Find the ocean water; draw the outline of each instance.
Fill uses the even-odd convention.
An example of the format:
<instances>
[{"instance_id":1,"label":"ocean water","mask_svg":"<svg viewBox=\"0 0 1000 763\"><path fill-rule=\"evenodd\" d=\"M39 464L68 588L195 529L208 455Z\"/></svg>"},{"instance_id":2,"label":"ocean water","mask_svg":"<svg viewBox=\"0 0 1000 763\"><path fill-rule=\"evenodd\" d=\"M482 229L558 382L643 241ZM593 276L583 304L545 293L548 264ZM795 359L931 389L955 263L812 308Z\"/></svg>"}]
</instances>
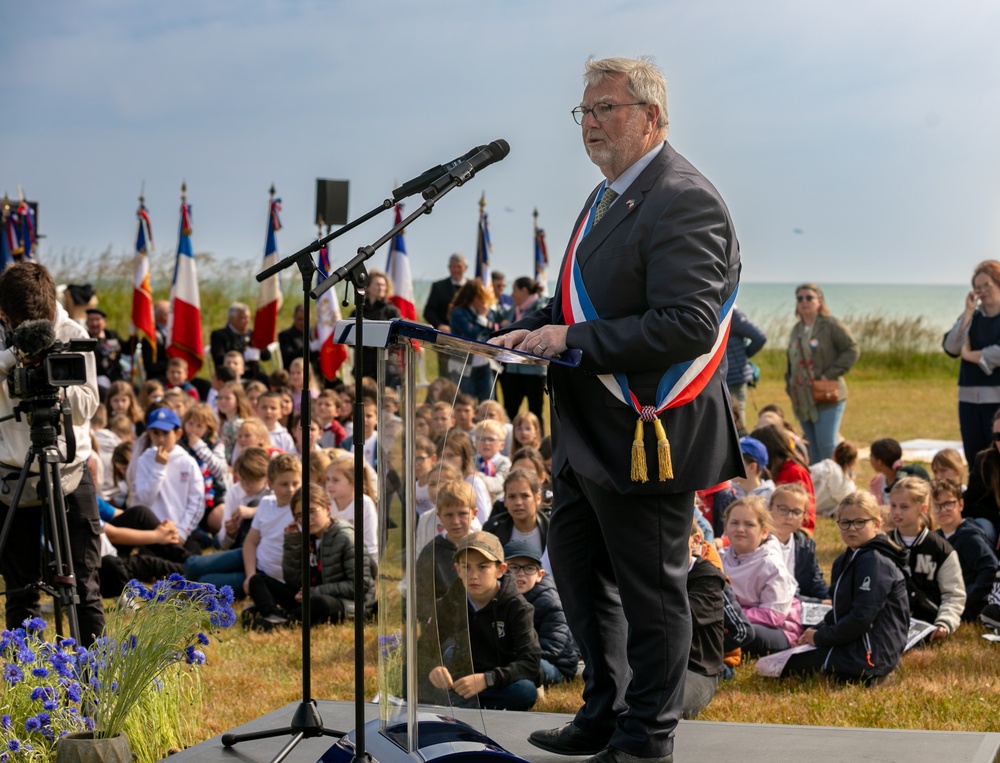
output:
<instances>
[{"instance_id":1,"label":"ocean water","mask_svg":"<svg viewBox=\"0 0 1000 763\"><path fill-rule=\"evenodd\" d=\"M877 316L890 319L907 319L922 318L924 325L944 333L952 326L964 308L964 301L970 287L966 285L858 284L819 284L823 291L831 313L838 318L848 321L870 316ZM753 321L766 330L770 327L790 327L794 320L795 296L793 283L772 283L746 282L741 284L737 305ZM423 308L430 286L430 281L419 281L414 284L418 311ZM549 294L554 292L554 283L549 282Z\"/></svg>"}]
</instances>

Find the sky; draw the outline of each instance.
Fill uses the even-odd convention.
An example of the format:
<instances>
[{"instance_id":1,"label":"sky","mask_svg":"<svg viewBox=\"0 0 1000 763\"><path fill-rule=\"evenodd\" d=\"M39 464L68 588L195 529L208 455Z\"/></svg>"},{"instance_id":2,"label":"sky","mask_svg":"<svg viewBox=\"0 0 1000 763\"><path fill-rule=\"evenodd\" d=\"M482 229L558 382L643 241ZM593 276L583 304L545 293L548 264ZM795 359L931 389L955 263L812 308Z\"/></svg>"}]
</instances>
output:
<instances>
[{"instance_id":1,"label":"sky","mask_svg":"<svg viewBox=\"0 0 1000 763\"><path fill-rule=\"evenodd\" d=\"M315 239L315 179L348 179L350 220L379 205L397 184L499 137L509 141L511 154L444 198L406 229L406 238L414 279L444 278L450 252L474 256L480 197L485 193L493 244L492 266L512 277L532 274L534 209L557 263L581 205L602 176L586 155L570 110L580 102L586 57L653 55L668 80L669 141L714 183L729 205L741 245L746 282L964 283L979 260L1000 257L1000 44L1000 5L993 2L726 0L504 0L397 2L202 0L139 3L122 0L55 0L5 4L0 30L1 120L0 193L23 193L40 204L41 260L127 254L133 247L139 189L151 214L158 258L170 258L176 249L181 181L187 182L195 251L257 267L263 255L269 186L274 183L283 206L278 255L286 256ZM385 213L336 241L331 260L340 265L392 227ZM370 265L385 267L385 247ZM406 214L418 209L417 195L406 203Z\"/></svg>"}]
</instances>

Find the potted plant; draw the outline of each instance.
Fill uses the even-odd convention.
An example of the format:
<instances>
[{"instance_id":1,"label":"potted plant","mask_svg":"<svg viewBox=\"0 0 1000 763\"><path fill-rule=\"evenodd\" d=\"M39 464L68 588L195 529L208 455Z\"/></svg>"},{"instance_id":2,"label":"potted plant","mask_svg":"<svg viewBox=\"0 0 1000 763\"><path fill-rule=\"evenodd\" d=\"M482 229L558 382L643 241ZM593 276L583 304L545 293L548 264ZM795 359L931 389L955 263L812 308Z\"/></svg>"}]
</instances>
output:
<instances>
[{"instance_id":1,"label":"potted plant","mask_svg":"<svg viewBox=\"0 0 1000 763\"><path fill-rule=\"evenodd\" d=\"M131 760L124 734L126 721L143 696L173 663L201 664L206 660L201 647L209 643L209 635L234 624L233 591L226 585L220 590L209 584L193 583L176 574L149 587L131 580L108 617L104 632L88 650L67 639L55 645L43 640L44 620L27 620L21 630L4 632L0 640L0 659L4 661L3 679L8 685L0 701L0 743L5 744L7 753L39 753L37 759L45 759L57 746L60 760L81 759L65 757L72 750L95 745L119 749L123 760ZM114 760L112 751L104 750L102 760Z\"/></svg>"}]
</instances>

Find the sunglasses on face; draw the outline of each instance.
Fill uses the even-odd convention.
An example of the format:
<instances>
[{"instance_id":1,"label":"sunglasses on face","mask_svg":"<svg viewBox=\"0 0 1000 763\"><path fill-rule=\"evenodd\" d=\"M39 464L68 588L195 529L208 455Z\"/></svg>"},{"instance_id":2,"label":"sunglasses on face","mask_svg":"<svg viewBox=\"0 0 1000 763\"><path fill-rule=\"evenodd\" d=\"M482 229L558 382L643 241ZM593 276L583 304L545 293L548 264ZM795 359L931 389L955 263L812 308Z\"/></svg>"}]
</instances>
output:
<instances>
[{"instance_id":1,"label":"sunglasses on face","mask_svg":"<svg viewBox=\"0 0 1000 763\"><path fill-rule=\"evenodd\" d=\"M817 299L814 295L796 295L796 301L801 303L802 302L811 302Z\"/></svg>"}]
</instances>

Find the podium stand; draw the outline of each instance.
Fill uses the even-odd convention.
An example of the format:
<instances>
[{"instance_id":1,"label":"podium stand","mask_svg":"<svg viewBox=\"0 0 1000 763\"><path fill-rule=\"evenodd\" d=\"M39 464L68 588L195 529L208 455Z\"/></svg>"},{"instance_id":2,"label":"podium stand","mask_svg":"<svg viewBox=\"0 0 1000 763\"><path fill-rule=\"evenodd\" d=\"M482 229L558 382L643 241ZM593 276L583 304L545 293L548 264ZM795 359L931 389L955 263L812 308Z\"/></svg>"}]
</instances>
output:
<instances>
[{"instance_id":1,"label":"podium stand","mask_svg":"<svg viewBox=\"0 0 1000 763\"><path fill-rule=\"evenodd\" d=\"M378 412L376 462L378 477L378 691L379 719L365 724L365 752L377 763L407 760L523 761L490 740L480 712L478 727L455 719L450 704L431 704L421 693L421 666L434 661L445 664L442 646L427 624L418 622L415 605L419 597L440 598L446 592L433 590L433 580L417 580L416 567L416 482L414 452L415 414L426 394L417 390L417 370L422 363L427 368L438 368L436 353L444 353L457 379L468 369L488 364L493 370L493 389L499 368L510 363L579 365L579 350L557 360L504 349L437 331L428 326L404 321L365 321L363 346L377 349ZM321 760L330 763L351 763L355 758L355 732L351 732L328 750ZM398 380L399 415L386 414L381 398L386 379ZM334 341L354 345L354 322L339 321ZM363 645L356 645L356 659L364 660Z\"/></svg>"}]
</instances>

